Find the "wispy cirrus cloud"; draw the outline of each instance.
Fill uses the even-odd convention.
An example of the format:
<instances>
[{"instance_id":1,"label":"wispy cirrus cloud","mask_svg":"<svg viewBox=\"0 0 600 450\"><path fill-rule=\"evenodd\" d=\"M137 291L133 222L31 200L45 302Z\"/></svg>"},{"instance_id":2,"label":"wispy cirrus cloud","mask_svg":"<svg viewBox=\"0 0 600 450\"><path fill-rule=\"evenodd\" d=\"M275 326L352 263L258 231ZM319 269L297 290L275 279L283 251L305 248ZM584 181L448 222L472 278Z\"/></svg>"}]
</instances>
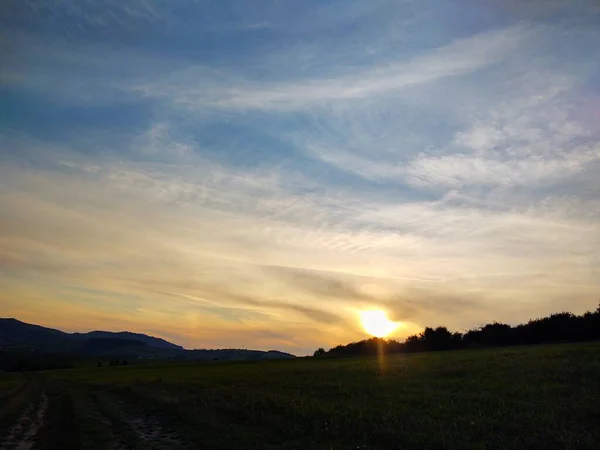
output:
<instances>
[{"instance_id":1,"label":"wispy cirrus cloud","mask_svg":"<svg viewBox=\"0 0 600 450\"><path fill-rule=\"evenodd\" d=\"M360 99L392 93L415 85L429 83L442 78L465 75L491 64L500 62L533 32L522 27L516 26L457 40L448 45L437 48L405 61L376 68L358 69L358 73L322 79L316 78L283 83L270 83L265 86L257 83L253 86L249 83L209 91L199 90L196 82L186 88L184 83L176 83L176 89L171 89L164 83L150 84L139 89L143 94L153 96L168 95L170 100L187 107L212 107L243 109L293 109L326 104L332 101Z\"/></svg>"}]
</instances>

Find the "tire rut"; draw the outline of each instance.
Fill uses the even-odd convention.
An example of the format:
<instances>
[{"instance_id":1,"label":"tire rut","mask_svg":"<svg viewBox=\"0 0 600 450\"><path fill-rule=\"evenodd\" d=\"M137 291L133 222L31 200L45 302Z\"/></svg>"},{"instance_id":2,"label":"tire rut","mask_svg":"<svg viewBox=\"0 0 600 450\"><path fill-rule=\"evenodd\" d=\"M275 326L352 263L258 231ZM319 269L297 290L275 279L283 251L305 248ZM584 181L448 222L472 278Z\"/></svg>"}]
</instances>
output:
<instances>
[{"instance_id":1,"label":"tire rut","mask_svg":"<svg viewBox=\"0 0 600 450\"><path fill-rule=\"evenodd\" d=\"M117 431L116 433L116 428L114 422L108 416L103 416L101 420L107 427L110 431L111 435L111 442L107 450L128 450L131 448L121 437Z\"/></svg>"},{"instance_id":2,"label":"tire rut","mask_svg":"<svg viewBox=\"0 0 600 450\"><path fill-rule=\"evenodd\" d=\"M48 405L48 399L45 393L42 393L40 402L36 409L34 402L30 403L16 424L10 429L0 445L0 450L28 450L32 449L36 442L36 437L40 428L43 426L45 416Z\"/></svg>"},{"instance_id":3,"label":"tire rut","mask_svg":"<svg viewBox=\"0 0 600 450\"><path fill-rule=\"evenodd\" d=\"M127 420L128 424L139 439L145 443L160 448L181 448L182 442L181 438L178 434L163 427L157 418L142 413L142 414L130 416Z\"/></svg>"},{"instance_id":4,"label":"tire rut","mask_svg":"<svg viewBox=\"0 0 600 450\"><path fill-rule=\"evenodd\" d=\"M120 404L126 414L124 417L127 424L136 437L138 439L150 448L158 448L163 449L168 448L179 449L185 447L184 441L180 433L164 425L159 418L144 411L136 410L126 409L124 404Z\"/></svg>"}]
</instances>

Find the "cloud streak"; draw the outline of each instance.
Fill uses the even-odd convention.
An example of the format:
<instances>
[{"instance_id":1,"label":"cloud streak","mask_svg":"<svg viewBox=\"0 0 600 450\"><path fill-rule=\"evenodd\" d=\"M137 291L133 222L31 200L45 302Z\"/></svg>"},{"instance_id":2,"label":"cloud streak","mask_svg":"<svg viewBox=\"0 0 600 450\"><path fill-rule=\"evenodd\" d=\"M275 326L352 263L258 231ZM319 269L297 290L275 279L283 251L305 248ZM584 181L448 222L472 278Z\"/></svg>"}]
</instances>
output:
<instances>
[{"instance_id":1,"label":"cloud streak","mask_svg":"<svg viewBox=\"0 0 600 450\"><path fill-rule=\"evenodd\" d=\"M341 76L328 79L309 79L284 84L272 83L265 87L258 85L246 87L230 87L212 92L198 91L195 84L186 89L184 84L178 83L178 91L170 92L171 100L186 107L209 106L230 109L300 109L311 106L327 104L332 101L365 99L388 94L417 85L430 83L443 78L465 75L499 62L513 51L532 33L519 26L492 31L471 37L459 39L445 46L431 50L428 54L397 63L361 71L357 74ZM164 93L169 93L169 89L160 84L147 86L142 91L145 95L160 96Z\"/></svg>"}]
</instances>

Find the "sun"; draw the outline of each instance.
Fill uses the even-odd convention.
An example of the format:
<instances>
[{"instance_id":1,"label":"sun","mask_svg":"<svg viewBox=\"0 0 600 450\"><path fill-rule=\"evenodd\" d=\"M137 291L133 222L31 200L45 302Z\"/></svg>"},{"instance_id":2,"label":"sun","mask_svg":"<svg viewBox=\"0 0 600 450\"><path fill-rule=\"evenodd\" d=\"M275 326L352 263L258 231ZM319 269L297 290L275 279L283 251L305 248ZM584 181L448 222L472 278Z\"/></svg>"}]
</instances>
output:
<instances>
[{"instance_id":1,"label":"sun","mask_svg":"<svg viewBox=\"0 0 600 450\"><path fill-rule=\"evenodd\" d=\"M387 312L380 310L368 310L360 313L360 320L363 327L366 332L376 337L383 338L389 335L399 328L400 323L392 321L387 317Z\"/></svg>"}]
</instances>

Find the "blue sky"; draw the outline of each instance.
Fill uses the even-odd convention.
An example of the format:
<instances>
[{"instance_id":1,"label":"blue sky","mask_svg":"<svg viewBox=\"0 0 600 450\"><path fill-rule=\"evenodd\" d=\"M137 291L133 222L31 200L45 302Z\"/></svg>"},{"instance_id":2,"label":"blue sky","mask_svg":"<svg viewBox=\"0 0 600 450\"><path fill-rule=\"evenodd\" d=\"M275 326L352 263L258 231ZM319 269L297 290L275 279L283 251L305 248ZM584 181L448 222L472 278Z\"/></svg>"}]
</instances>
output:
<instances>
[{"instance_id":1,"label":"blue sky","mask_svg":"<svg viewBox=\"0 0 600 450\"><path fill-rule=\"evenodd\" d=\"M356 313L369 308L382 308L403 325L396 333L398 340L427 326L446 325L459 331L495 320L516 323L563 309L579 313L596 307L600 287L600 7L596 1L306 1L8 0L1 15L0 116L0 300L4 315L71 330L128 329L163 336L189 347L244 347L285 349L300 354L364 337Z\"/></svg>"}]
</instances>

